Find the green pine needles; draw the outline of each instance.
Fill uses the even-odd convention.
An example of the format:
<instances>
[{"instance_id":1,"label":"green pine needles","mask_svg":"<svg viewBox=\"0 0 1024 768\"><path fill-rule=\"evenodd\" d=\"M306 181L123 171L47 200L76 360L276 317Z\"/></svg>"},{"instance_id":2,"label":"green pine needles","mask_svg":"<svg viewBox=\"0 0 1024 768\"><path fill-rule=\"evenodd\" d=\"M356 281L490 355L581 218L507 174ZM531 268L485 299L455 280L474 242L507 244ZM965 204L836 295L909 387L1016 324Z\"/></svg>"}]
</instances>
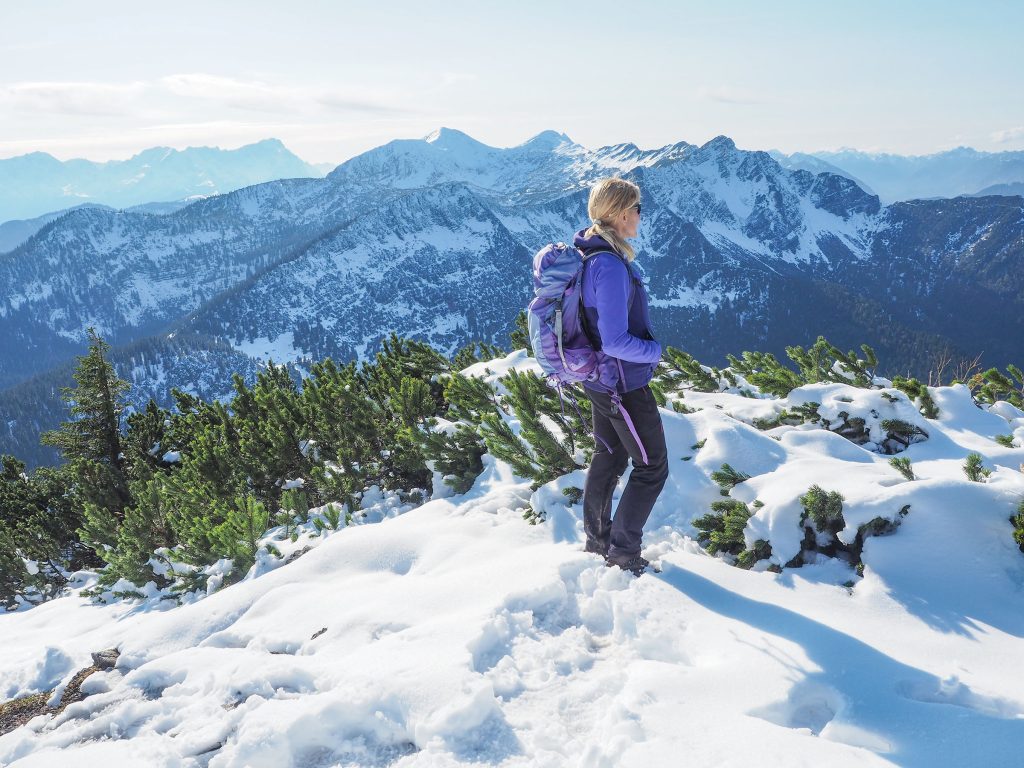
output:
<instances>
[{"instance_id":1,"label":"green pine needles","mask_svg":"<svg viewBox=\"0 0 1024 768\"><path fill-rule=\"evenodd\" d=\"M718 392L720 388L719 383L719 372L715 368L709 373L695 358L687 353L669 346L664 351L657 379L666 392L681 392L685 390L691 390L699 392Z\"/></svg>"},{"instance_id":2,"label":"green pine needles","mask_svg":"<svg viewBox=\"0 0 1024 768\"><path fill-rule=\"evenodd\" d=\"M922 415L930 419L938 419L940 412L931 395L928 387L916 378L906 378L896 375L893 379L893 386L909 396L918 408Z\"/></svg>"},{"instance_id":3,"label":"green pine needles","mask_svg":"<svg viewBox=\"0 0 1024 768\"><path fill-rule=\"evenodd\" d=\"M727 463L723 463L721 469L716 471L712 472L710 476L713 481L720 486L721 495L728 496L732 488L750 478L752 476L736 470Z\"/></svg>"},{"instance_id":4,"label":"green pine needles","mask_svg":"<svg viewBox=\"0 0 1024 768\"><path fill-rule=\"evenodd\" d=\"M746 547L744 532L752 513L745 503L732 499L713 502L711 506L713 512L694 521L693 525L699 531L698 541L711 554L725 553L734 557L733 561L738 567L749 569L759 561L771 557L771 548L767 541L757 540L750 549Z\"/></svg>"},{"instance_id":5,"label":"green pine needles","mask_svg":"<svg viewBox=\"0 0 1024 768\"><path fill-rule=\"evenodd\" d=\"M909 481L914 481L916 478L912 467L912 463L909 458L901 457L895 457L889 460L890 465L899 472Z\"/></svg>"},{"instance_id":6,"label":"green pine needles","mask_svg":"<svg viewBox=\"0 0 1024 768\"><path fill-rule=\"evenodd\" d=\"M982 403L991 404L1001 400L1006 401L1019 408L1024 408L1024 372L1017 365L1009 364L1006 370L1009 375L1004 374L995 368L991 368L974 376L967 382L976 400Z\"/></svg>"},{"instance_id":7,"label":"green pine needles","mask_svg":"<svg viewBox=\"0 0 1024 768\"><path fill-rule=\"evenodd\" d=\"M510 464L519 476L532 478L535 488L570 472L585 467L593 450L593 440L589 428L581 417L588 405L584 396L567 392L567 396L576 398L572 405L567 406L560 402L557 392L536 375L513 370L500 380L508 392L501 403L513 419L506 419L505 414L490 413L483 416L480 430L489 453ZM577 439L584 454L577 456Z\"/></svg>"},{"instance_id":8,"label":"green pine needles","mask_svg":"<svg viewBox=\"0 0 1024 768\"><path fill-rule=\"evenodd\" d=\"M970 453L966 458L965 462L962 468L968 479L973 482L984 482L993 472L989 469L984 467L981 455L977 453Z\"/></svg>"},{"instance_id":9,"label":"green pine needles","mask_svg":"<svg viewBox=\"0 0 1024 768\"><path fill-rule=\"evenodd\" d=\"M1016 514L1009 519L1014 529L1013 533L1014 539L1022 553L1024 553L1024 499L1022 499L1017 508Z\"/></svg>"},{"instance_id":10,"label":"green pine needles","mask_svg":"<svg viewBox=\"0 0 1024 768\"><path fill-rule=\"evenodd\" d=\"M232 563L225 581L241 578L259 557L269 530L282 541L314 528L321 533L342 529L358 518L365 491L372 486L421 499L438 475L456 493L467 493L485 466L485 453L504 461L535 488L586 466L593 451L589 400L579 390L563 390L564 400L538 376L513 370L496 382L458 373L501 354L497 347L475 341L450 359L425 343L393 336L383 340L374 359L360 365L318 361L302 380L289 368L271 363L250 382L235 375L231 399L209 403L185 392L173 391L173 409L151 403L127 414L128 384L115 374L106 342L90 328L87 353L78 359L73 386L62 391L70 418L41 439L59 450L64 465L28 473L14 457L0 456L0 605L11 608L57 596L75 569L103 567L97 593L139 594L122 580L141 587L148 582L180 592L204 587L208 567L225 559ZM658 402L684 414L693 412L682 396L721 392L785 397L795 388L819 381L876 389L877 358L870 346L846 353L820 337L810 348L787 347L787 366L768 353L745 352L723 369L705 366L688 353L668 347L652 387ZM729 493L750 476L726 464L710 475L725 497L695 523L702 545L745 568L772 556L770 541L745 542L744 533L753 512ZM844 526L841 495L813 486L801 497L804 550L787 565L799 565L815 551L857 562L865 537L892 532L906 512L862 526L852 546L837 539ZM817 403L805 403L756 424L761 429L815 422L860 443L870 440L864 419L847 413L826 422ZM968 382L979 403L1004 400L1024 408L1024 374L1014 365L1004 373L991 368ZM894 453L927 436L922 428L896 418L882 421L884 451ZM896 377L892 383L929 419L939 415L929 388L915 379ZM982 483L991 473L976 453L963 464L968 479ZM530 349L524 313L511 336L514 349ZM1024 503L1012 518L1015 540L1024 552ZM889 464L909 480L916 478L909 459L896 458ZM564 491L568 504L579 504L582 491L573 486ZM543 522L543 510L526 511L529 522ZM1003 447L1014 447L1012 434L993 438Z\"/></svg>"},{"instance_id":11,"label":"green pine needles","mask_svg":"<svg viewBox=\"0 0 1024 768\"><path fill-rule=\"evenodd\" d=\"M842 512L844 498L837 492L828 492L815 484L800 498L800 502L803 507L802 520L810 519L818 533L834 534L843 530L846 525Z\"/></svg>"}]
</instances>

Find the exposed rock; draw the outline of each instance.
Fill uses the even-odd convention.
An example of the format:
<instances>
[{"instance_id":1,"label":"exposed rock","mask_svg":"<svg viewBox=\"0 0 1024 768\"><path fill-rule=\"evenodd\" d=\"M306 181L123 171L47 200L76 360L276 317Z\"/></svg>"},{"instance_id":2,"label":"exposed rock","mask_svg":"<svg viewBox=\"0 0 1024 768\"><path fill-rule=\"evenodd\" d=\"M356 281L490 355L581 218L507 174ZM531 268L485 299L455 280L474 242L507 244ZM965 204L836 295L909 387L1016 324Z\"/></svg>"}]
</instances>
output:
<instances>
[{"instance_id":1,"label":"exposed rock","mask_svg":"<svg viewBox=\"0 0 1024 768\"><path fill-rule=\"evenodd\" d=\"M118 648L113 648L92 653L92 658L94 666L98 669L111 669L115 667L118 658L120 654Z\"/></svg>"}]
</instances>

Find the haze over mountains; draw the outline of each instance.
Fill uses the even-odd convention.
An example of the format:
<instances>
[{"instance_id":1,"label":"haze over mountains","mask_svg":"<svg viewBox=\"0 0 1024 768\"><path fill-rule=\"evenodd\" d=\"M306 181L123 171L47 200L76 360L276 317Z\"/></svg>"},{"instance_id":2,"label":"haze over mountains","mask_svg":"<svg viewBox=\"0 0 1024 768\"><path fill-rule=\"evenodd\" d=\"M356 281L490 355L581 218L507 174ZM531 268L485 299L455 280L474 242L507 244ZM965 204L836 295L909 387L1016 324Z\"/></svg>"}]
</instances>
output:
<instances>
[{"instance_id":1,"label":"haze over mountains","mask_svg":"<svg viewBox=\"0 0 1024 768\"><path fill-rule=\"evenodd\" d=\"M322 170L306 163L290 152L277 139L269 139L233 150L204 147L191 147L181 151L165 147L150 148L126 160L100 163L81 159L62 161L41 152L0 160L0 223L18 219L30 219L90 202L118 208L226 193L246 186L283 178L323 176Z\"/></svg>"},{"instance_id":2,"label":"haze over mountains","mask_svg":"<svg viewBox=\"0 0 1024 768\"><path fill-rule=\"evenodd\" d=\"M991 153L978 151L967 147L959 147L949 151L919 156L904 156L885 153L868 153L847 149L833 152L797 153L790 155L774 152L773 156L786 167L801 168L814 172L829 171L839 173L857 181L867 190L877 194L883 203L965 195L1018 195L1024 192L1024 151Z\"/></svg>"},{"instance_id":3,"label":"haze over mountains","mask_svg":"<svg viewBox=\"0 0 1024 768\"><path fill-rule=\"evenodd\" d=\"M94 208L70 210L0 260L0 391L0 448L28 459L37 435L60 415L56 384L66 382L74 355L83 353L85 328L93 326L116 347L114 359L133 384L136 403L153 396L163 403L174 385L208 398L226 395L232 369L251 375L260 361L286 362L301 370L317 358L368 359L390 331L426 340L450 353L473 339L505 345L514 319L530 296L529 256L545 242L567 238L586 221L587 185L615 172L636 180L644 192L644 216L638 243L659 338L715 365L748 348L783 354L786 345L812 343L820 333L841 346L875 345L888 372L923 374L943 355L972 358L981 351L988 365L1020 361L1024 334L1024 200L1016 196L923 200L888 205L842 174L785 168L767 153L740 150L725 136L698 147L681 141L652 151L625 144L590 150L551 130L508 150L489 147L458 131L443 128L425 139L395 141L345 162L323 179L301 178L269 182L196 202L165 215Z\"/></svg>"}]
</instances>

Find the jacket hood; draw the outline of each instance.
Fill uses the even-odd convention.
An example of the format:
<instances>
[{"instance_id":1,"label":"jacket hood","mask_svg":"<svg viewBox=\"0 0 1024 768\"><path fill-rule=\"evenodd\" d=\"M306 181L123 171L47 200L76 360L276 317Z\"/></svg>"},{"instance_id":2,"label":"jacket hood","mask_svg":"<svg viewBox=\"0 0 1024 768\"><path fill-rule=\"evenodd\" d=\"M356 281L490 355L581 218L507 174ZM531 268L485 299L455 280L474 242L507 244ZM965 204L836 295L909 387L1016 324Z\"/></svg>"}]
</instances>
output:
<instances>
[{"instance_id":1,"label":"jacket hood","mask_svg":"<svg viewBox=\"0 0 1024 768\"><path fill-rule=\"evenodd\" d=\"M587 229L585 228L580 230L574 235L573 245L585 252L600 250L617 252L615 248L599 235L585 236Z\"/></svg>"}]
</instances>

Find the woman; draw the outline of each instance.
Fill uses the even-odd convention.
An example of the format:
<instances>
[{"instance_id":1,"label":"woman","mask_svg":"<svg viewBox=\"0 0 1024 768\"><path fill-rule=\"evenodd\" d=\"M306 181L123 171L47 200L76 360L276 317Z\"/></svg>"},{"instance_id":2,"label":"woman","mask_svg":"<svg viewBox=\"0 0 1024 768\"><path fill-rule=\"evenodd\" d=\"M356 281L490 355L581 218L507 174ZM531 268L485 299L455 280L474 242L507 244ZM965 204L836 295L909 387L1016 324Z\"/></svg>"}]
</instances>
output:
<instances>
[{"instance_id":1,"label":"woman","mask_svg":"<svg viewBox=\"0 0 1024 768\"><path fill-rule=\"evenodd\" d=\"M616 177L599 181L590 191L588 210L592 225L576 234L573 242L584 254L582 298L587 332L601 359L600 367L611 374L585 386L592 405L596 449L586 479L583 504L587 551L603 555L609 565L615 565L639 575L650 563L640 555L642 530L668 476L668 465L664 431L656 400L648 386L661 355L661 346L651 334L646 290L631 265L635 255L627 239L636 237L641 214L640 189L633 183ZM611 514L612 496L629 458L634 466L613 518Z\"/></svg>"}]
</instances>

